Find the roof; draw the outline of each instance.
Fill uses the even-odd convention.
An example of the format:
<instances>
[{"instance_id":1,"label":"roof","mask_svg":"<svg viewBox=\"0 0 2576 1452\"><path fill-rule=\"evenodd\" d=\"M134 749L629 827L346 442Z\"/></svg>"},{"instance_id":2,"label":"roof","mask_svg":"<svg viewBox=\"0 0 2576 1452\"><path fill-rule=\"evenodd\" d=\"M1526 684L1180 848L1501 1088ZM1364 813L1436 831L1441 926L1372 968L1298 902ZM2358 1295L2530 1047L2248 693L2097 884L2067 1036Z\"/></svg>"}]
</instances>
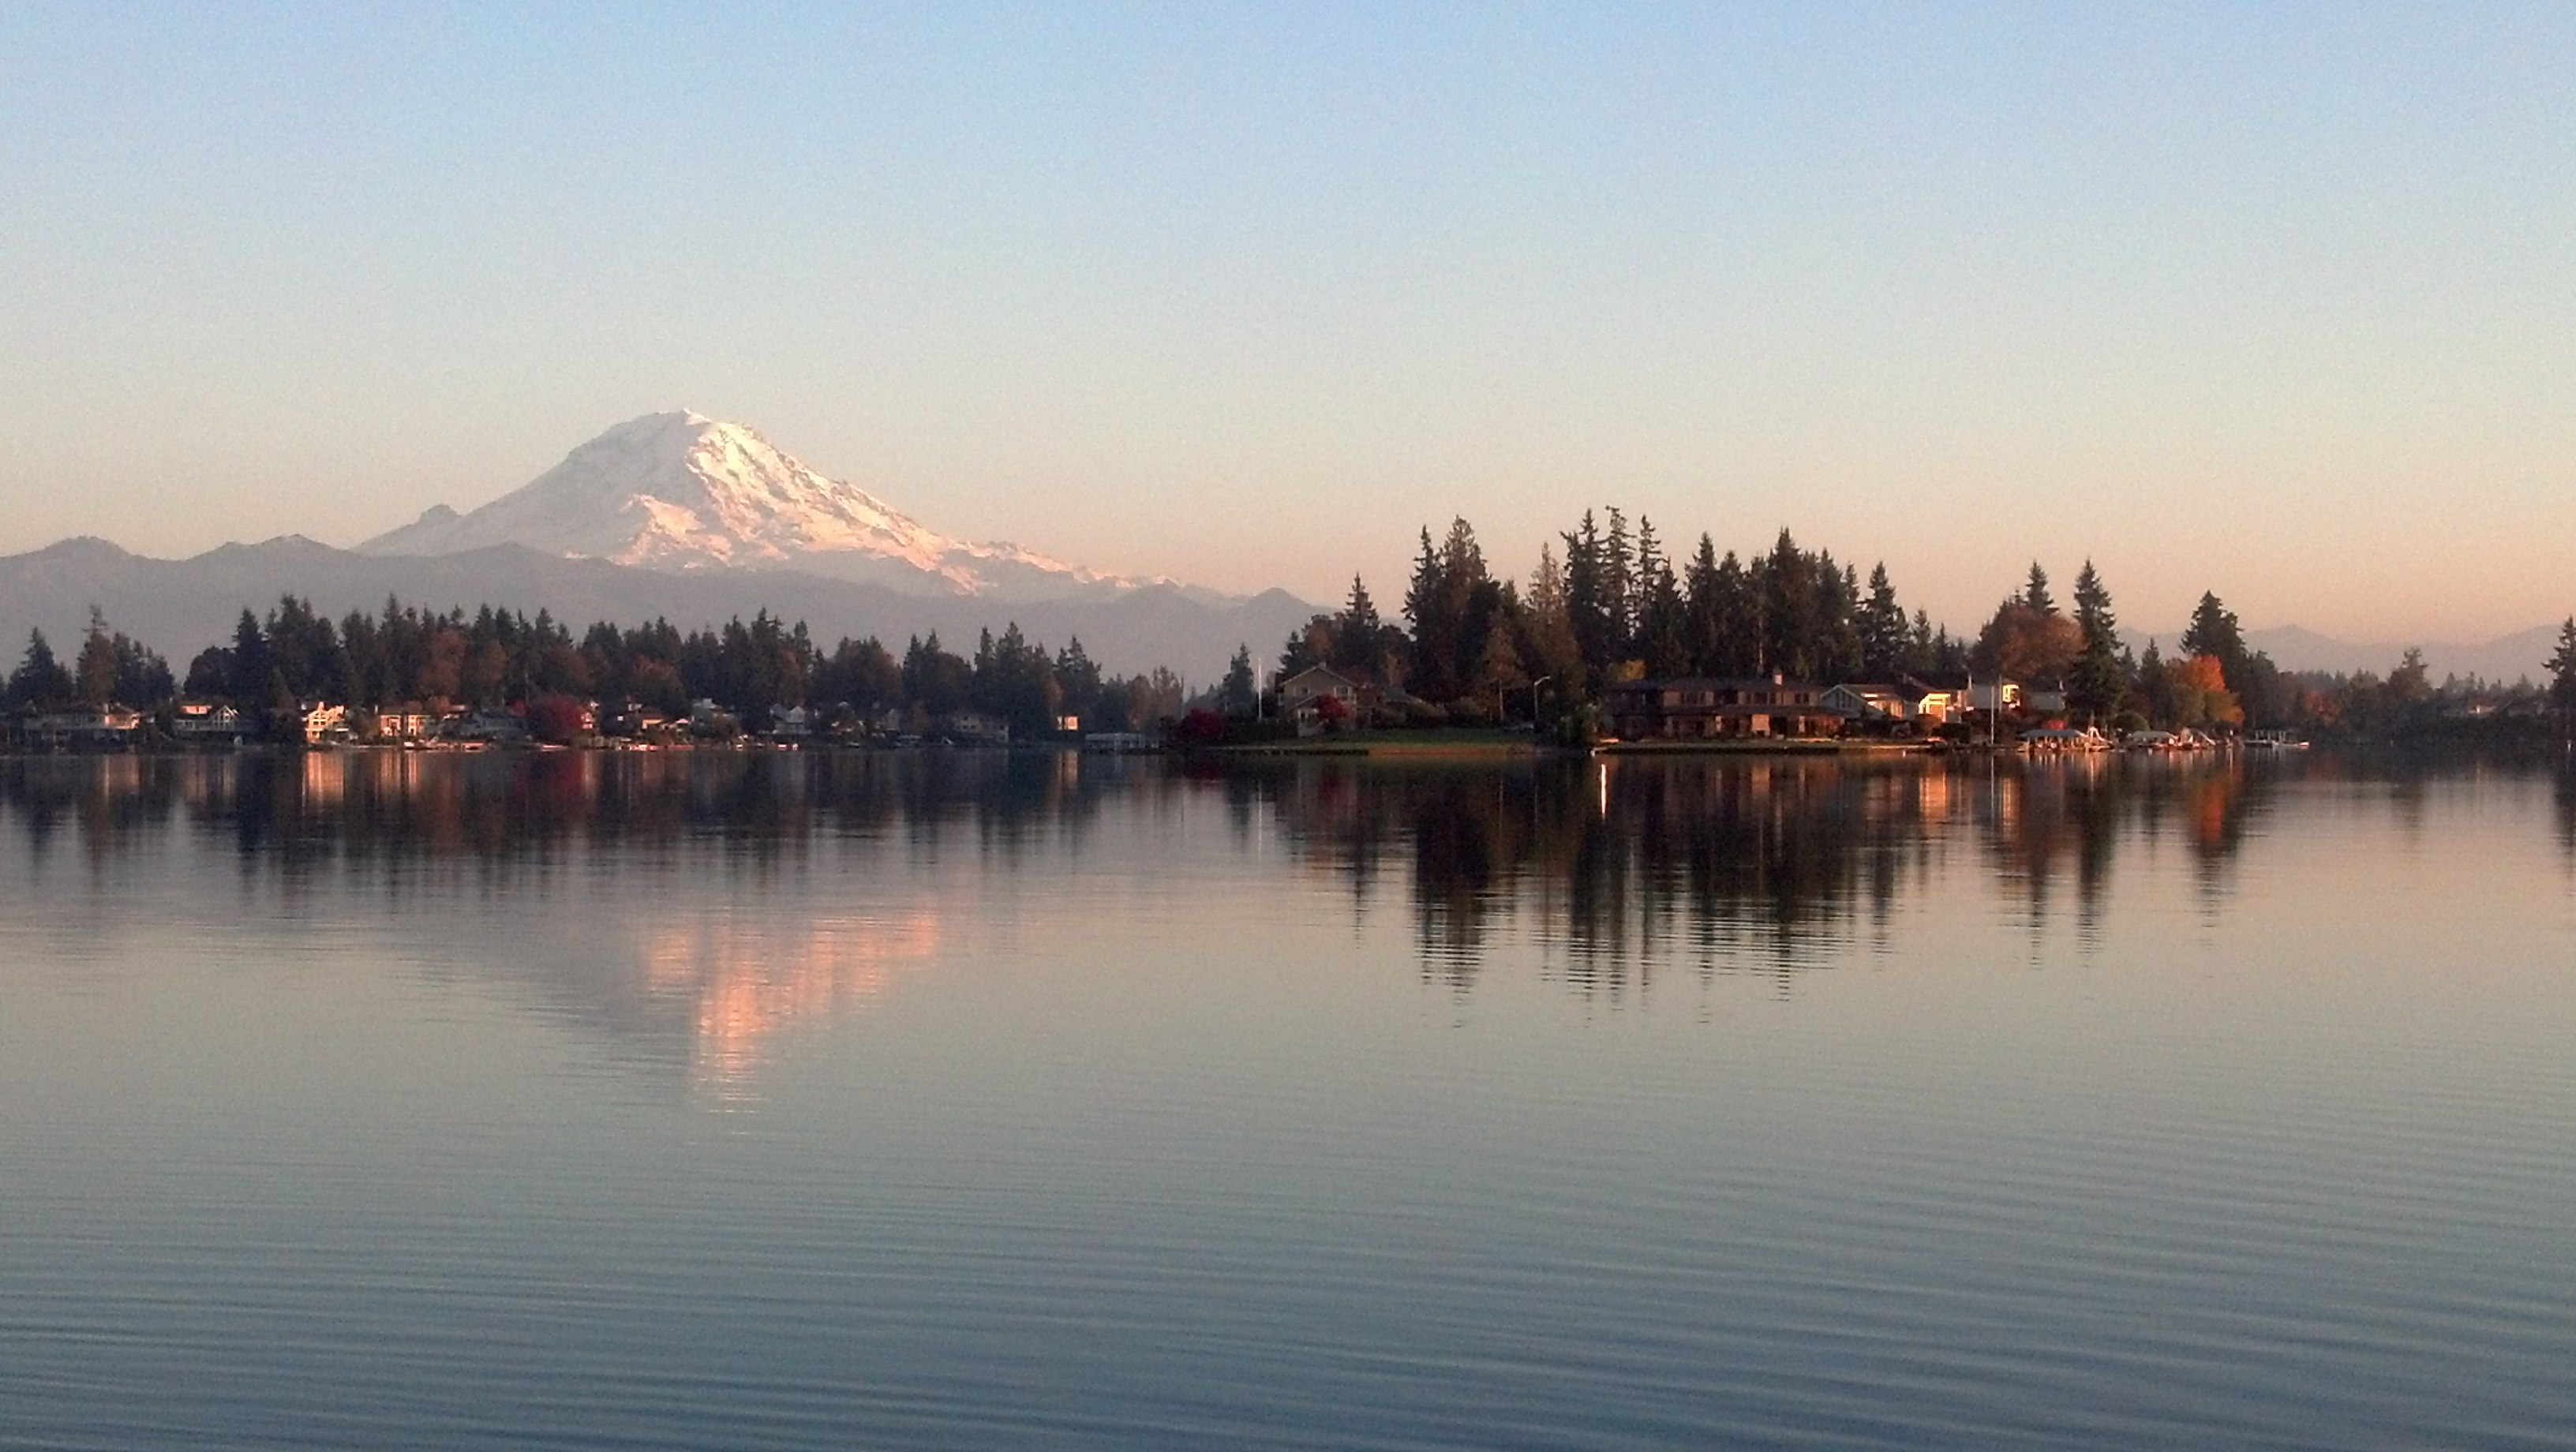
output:
<instances>
[{"instance_id":1,"label":"roof","mask_svg":"<svg viewBox=\"0 0 2576 1452\"><path fill-rule=\"evenodd\" d=\"M1604 690L1647 690L1776 689L1824 690L1829 688L1810 681L1761 676L1757 677L1679 677L1647 678L1606 684Z\"/></svg>"},{"instance_id":2,"label":"roof","mask_svg":"<svg viewBox=\"0 0 2576 1452\"><path fill-rule=\"evenodd\" d=\"M1325 665L1317 664L1278 680L1276 687L1283 690L1293 683L1304 681L1310 677L1323 676L1349 687L1355 691L1359 689L1359 683L1343 673Z\"/></svg>"}]
</instances>

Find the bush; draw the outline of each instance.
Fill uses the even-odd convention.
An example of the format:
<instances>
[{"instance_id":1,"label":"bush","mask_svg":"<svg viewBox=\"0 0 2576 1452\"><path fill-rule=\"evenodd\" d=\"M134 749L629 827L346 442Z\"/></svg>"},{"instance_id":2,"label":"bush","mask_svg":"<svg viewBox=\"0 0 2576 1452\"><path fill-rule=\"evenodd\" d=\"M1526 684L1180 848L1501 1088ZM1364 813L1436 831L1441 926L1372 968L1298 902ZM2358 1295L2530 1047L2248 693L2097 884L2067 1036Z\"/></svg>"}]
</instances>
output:
<instances>
[{"instance_id":1,"label":"bush","mask_svg":"<svg viewBox=\"0 0 2576 1452\"><path fill-rule=\"evenodd\" d=\"M1228 734L1227 720L1213 710L1202 706L1193 708L1169 727L1168 740L1177 747L1206 748L1223 744Z\"/></svg>"},{"instance_id":2,"label":"bush","mask_svg":"<svg viewBox=\"0 0 2576 1452\"><path fill-rule=\"evenodd\" d=\"M584 702L560 693L534 696L525 705L525 720L530 734L541 741L557 744L569 744L580 738L587 730L589 711Z\"/></svg>"}]
</instances>

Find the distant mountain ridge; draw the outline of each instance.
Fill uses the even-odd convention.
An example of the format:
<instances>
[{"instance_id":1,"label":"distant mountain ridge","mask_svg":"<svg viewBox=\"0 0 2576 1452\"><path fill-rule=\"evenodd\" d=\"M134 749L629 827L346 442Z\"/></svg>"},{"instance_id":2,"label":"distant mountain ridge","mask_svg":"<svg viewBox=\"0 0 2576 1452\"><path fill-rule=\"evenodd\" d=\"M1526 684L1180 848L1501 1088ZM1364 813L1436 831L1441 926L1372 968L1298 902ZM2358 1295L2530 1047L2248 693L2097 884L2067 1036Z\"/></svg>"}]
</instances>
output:
<instances>
[{"instance_id":1,"label":"distant mountain ridge","mask_svg":"<svg viewBox=\"0 0 2576 1452\"><path fill-rule=\"evenodd\" d=\"M2482 642L2422 640L2382 643L2345 641L2295 624L2243 631L2248 646L2265 654L2282 670L2351 673L2366 671L2386 676L2410 645L2422 651L2430 676L2437 682L2448 676L2472 676L2507 685L2526 677L2541 683L2547 679L2546 661L2555 648L2559 625L2544 624ZM2168 655L2175 651L2182 633L2180 628L2153 636ZM2128 635L2132 649L2143 650L2148 636Z\"/></svg>"},{"instance_id":2,"label":"distant mountain ridge","mask_svg":"<svg viewBox=\"0 0 2576 1452\"><path fill-rule=\"evenodd\" d=\"M683 411L648 415L614 426L571 451L562 462L516 490L467 513L436 505L413 522L355 546L361 554L437 557L504 545L659 570L791 569L926 595L971 595L1003 600L1106 598L1144 588L1171 587L1212 600L1227 598L1162 579L1140 580L1086 569L1010 543L970 543L935 532L858 486L824 476L750 427Z\"/></svg>"},{"instance_id":3,"label":"distant mountain ridge","mask_svg":"<svg viewBox=\"0 0 2576 1452\"><path fill-rule=\"evenodd\" d=\"M229 544L184 560L148 559L96 538L68 539L36 551L0 558L0 641L11 666L30 629L41 628L59 649L77 640L95 604L112 624L169 657L176 670L206 646L226 643L243 608L264 615L283 594L295 593L335 619L354 609L375 614L390 596L435 610L491 604L533 615L543 608L575 630L600 619L631 626L660 616L687 630L764 610L807 623L825 647L841 637L876 636L899 654L909 637L937 633L949 648L970 653L978 631L1018 623L1031 639L1059 648L1075 637L1107 669L1129 674L1167 665L1194 683L1213 683L1239 643L1263 660L1317 608L1279 589L1240 600L1163 583L1045 600L1013 600L958 593L934 594L786 569L651 569L503 544L447 554L361 554L294 535L252 544Z\"/></svg>"},{"instance_id":4,"label":"distant mountain ridge","mask_svg":"<svg viewBox=\"0 0 2576 1452\"><path fill-rule=\"evenodd\" d=\"M95 604L112 624L184 666L198 650L227 640L242 609L263 615L288 593L332 616L379 611L388 597L433 610L488 604L533 615L543 609L576 630L601 619L629 626L660 617L688 630L763 610L807 623L822 644L872 634L900 653L910 636L938 634L952 650L971 651L978 631L1018 624L1031 639L1058 648L1076 638L1103 667L1126 674L1167 666L1200 684L1217 679L1238 644L1265 658L1316 609L1279 589L1244 598L1162 579L1135 579L1080 567L1010 543L972 543L935 532L860 487L824 476L747 426L679 412L647 415L607 429L527 484L467 513L436 505L408 524L343 551L296 535L221 547L184 560L145 559L98 538L77 538L0 560L0 636L10 660L30 629L41 628L61 647L76 639Z\"/></svg>"}]
</instances>

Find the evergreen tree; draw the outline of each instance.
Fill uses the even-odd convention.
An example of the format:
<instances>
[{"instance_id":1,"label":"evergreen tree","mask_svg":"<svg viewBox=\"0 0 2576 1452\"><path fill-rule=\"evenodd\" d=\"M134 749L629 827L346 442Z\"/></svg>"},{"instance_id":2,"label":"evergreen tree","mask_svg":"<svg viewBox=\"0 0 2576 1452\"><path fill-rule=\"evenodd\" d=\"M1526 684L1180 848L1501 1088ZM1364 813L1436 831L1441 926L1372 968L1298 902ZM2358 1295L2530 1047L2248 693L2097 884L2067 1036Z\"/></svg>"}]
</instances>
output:
<instances>
[{"instance_id":1,"label":"evergreen tree","mask_svg":"<svg viewBox=\"0 0 2576 1452\"><path fill-rule=\"evenodd\" d=\"M1583 684L1587 688L1601 680L1625 636L1617 604L1625 585L1612 583L1608 550L1591 511L1586 511L1576 531L1561 535L1566 548L1564 606L1567 624L1577 649Z\"/></svg>"},{"instance_id":2,"label":"evergreen tree","mask_svg":"<svg viewBox=\"0 0 2576 1452\"><path fill-rule=\"evenodd\" d=\"M2181 648L2186 655L2207 655L2220 660L2223 669L2234 667L2244 659L2245 649L2237 617L2226 609L2213 592L2204 592L2180 641Z\"/></svg>"},{"instance_id":3,"label":"evergreen tree","mask_svg":"<svg viewBox=\"0 0 2576 1452\"><path fill-rule=\"evenodd\" d=\"M1630 648L1632 656L1643 660L1649 676L1677 676L1691 670L1686 603L1677 576L1662 551L1649 519L1640 515L1636 551L1636 632Z\"/></svg>"},{"instance_id":4,"label":"evergreen tree","mask_svg":"<svg viewBox=\"0 0 2576 1452\"><path fill-rule=\"evenodd\" d=\"M99 607L92 605L82 648L73 671L75 694L85 705L104 706L114 699L118 670L118 652Z\"/></svg>"},{"instance_id":5,"label":"evergreen tree","mask_svg":"<svg viewBox=\"0 0 2576 1452\"><path fill-rule=\"evenodd\" d=\"M1733 551L1728 551L1718 565L1714 583L1714 613L1719 623L1719 651L1711 673L1726 677L1750 677L1762 671L1767 637L1766 601L1752 570L1747 568Z\"/></svg>"},{"instance_id":6,"label":"evergreen tree","mask_svg":"<svg viewBox=\"0 0 2576 1452\"><path fill-rule=\"evenodd\" d=\"M2386 684L2387 694L2394 703L2403 706L2418 705L2430 699L2434 693L2429 678L2429 672L2420 648L2409 646L2404 649L2399 665L2392 670Z\"/></svg>"},{"instance_id":7,"label":"evergreen tree","mask_svg":"<svg viewBox=\"0 0 2576 1452\"><path fill-rule=\"evenodd\" d=\"M2553 679L2549 691L2551 701L2562 711L2576 711L2576 616L2571 616L2564 622L2554 651L2545 664Z\"/></svg>"},{"instance_id":8,"label":"evergreen tree","mask_svg":"<svg viewBox=\"0 0 2576 1452\"><path fill-rule=\"evenodd\" d=\"M2279 671L2265 654L2251 650L2245 643L2236 616L2225 608L2214 594L2205 592L2180 643L2187 654L2209 656L2219 662L2226 688L2242 706L2248 723L2258 725L2279 723L2288 707Z\"/></svg>"},{"instance_id":9,"label":"evergreen tree","mask_svg":"<svg viewBox=\"0 0 2576 1452\"><path fill-rule=\"evenodd\" d=\"M1429 699L1446 699L1453 694L1459 622L1443 561L1425 526L1420 529L1418 557L1402 608L1413 629L1409 642L1412 670L1410 674L1411 690Z\"/></svg>"},{"instance_id":10,"label":"evergreen tree","mask_svg":"<svg viewBox=\"0 0 2576 1452\"><path fill-rule=\"evenodd\" d=\"M1259 689L1248 645L1239 645L1220 684L1218 694L1221 710L1227 715L1237 717L1251 717L1259 710Z\"/></svg>"},{"instance_id":11,"label":"evergreen tree","mask_svg":"<svg viewBox=\"0 0 2576 1452\"><path fill-rule=\"evenodd\" d=\"M1421 532L1420 551L1404 609L1413 627L1402 653L1413 665L1405 684L1410 693L1435 702L1455 699L1476 674L1487 634L1495 627L1501 592L1490 578L1480 545L1466 519L1454 518L1443 542L1435 549L1426 528Z\"/></svg>"},{"instance_id":12,"label":"evergreen tree","mask_svg":"<svg viewBox=\"0 0 2576 1452\"><path fill-rule=\"evenodd\" d=\"M1899 603L1883 561L1875 564L1868 581L1867 595L1860 611L1861 673L1873 681L1885 682L1908 670L1911 642L1906 615Z\"/></svg>"},{"instance_id":13,"label":"evergreen tree","mask_svg":"<svg viewBox=\"0 0 2576 1452\"><path fill-rule=\"evenodd\" d=\"M2139 662L2139 677L2143 709L2150 722L2160 728L2181 724L2181 712L2173 680L2155 640L2151 638Z\"/></svg>"},{"instance_id":14,"label":"evergreen tree","mask_svg":"<svg viewBox=\"0 0 2576 1452\"><path fill-rule=\"evenodd\" d=\"M1548 546L1543 542L1540 558L1530 578L1527 602L1521 619L1525 667L1537 677L1562 681L1569 690L1579 686L1584 661L1569 621L1565 577Z\"/></svg>"},{"instance_id":15,"label":"evergreen tree","mask_svg":"<svg viewBox=\"0 0 2576 1452\"><path fill-rule=\"evenodd\" d=\"M1362 578L1355 573L1345 606L1337 622L1337 628L1341 633L1364 640L1373 639L1382 621Z\"/></svg>"},{"instance_id":16,"label":"evergreen tree","mask_svg":"<svg viewBox=\"0 0 2576 1452\"><path fill-rule=\"evenodd\" d=\"M1045 649L1028 641L1014 620L998 639L987 632L979 646L969 698L977 708L1006 720L1015 736L1031 739L1052 730L1062 696Z\"/></svg>"},{"instance_id":17,"label":"evergreen tree","mask_svg":"<svg viewBox=\"0 0 2576 1452\"><path fill-rule=\"evenodd\" d=\"M2079 571L2074 592L2077 624L2084 633L2088 648L2104 646L2117 650L2116 626L2111 597L2089 557Z\"/></svg>"},{"instance_id":18,"label":"evergreen tree","mask_svg":"<svg viewBox=\"0 0 2576 1452\"><path fill-rule=\"evenodd\" d=\"M1362 579L1354 574L1351 593L1343 611L1333 619L1327 664L1348 676L1390 686L1400 684L1409 643L1402 629L1382 620Z\"/></svg>"},{"instance_id":19,"label":"evergreen tree","mask_svg":"<svg viewBox=\"0 0 2576 1452\"><path fill-rule=\"evenodd\" d=\"M2033 560L2020 601L2038 614L2053 616L2059 612L2050 592L2050 583L2046 572L2037 561Z\"/></svg>"},{"instance_id":20,"label":"evergreen tree","mask_svg":"<svg viewBox=\"0 0 2576 1452\"><path fill-rule=\"evenodd\" d=\"M1689 673L1702 676L1722 674L1721 659L1725 626L1724 605L1720 597L1719 566L1711 536L1703 531L1683 580L1684 613L1683 648Z\"/></svg>"},{"instance_id":21,"label":"evergreen tree","mask_svg":"<svg viewBox=\"0 0 2576 1452\"><path fill-rule=\"evenodd\" d=\"M2129 690L2128 673L2120 652L2111 597L2089 557L2078 575L2074 595L2077 610L2076 621L2083 638L2083 652L2068 678L2068 703L2094 725L2110 718L2122 708Z\"/></svg>"},{"instance_id":22,"label":"evergreen tree","mask_svg":"<svg viewBox=\"0 0 2576 1452\"><path fill-rule=\"evenodd\" d=\"M24 709L46 709L67 704L75 696L75 685L70 673L60 664L42 632L32 629L21 663L8 680L6 693L9 706Z\"/></svg>"},{"instance_id":23,"label":"evergreen tree","mask_svg":"<svg viewBox=\"0 0 2576 1452\"><path fill-rule=\"evenodd\" d=\"M1861 672L1863 652L1860 624L1862 606L1858 576L1851 567L1838 565L1828 551L1819 551L1815 557L1814 572L1817 588L1815 632L1802 677L1827 682L1852 679Z\"/></svg>"},{"instance_id":24,"label":"evergreen tree","mask_svg":"<svg viewBox=\"0 0 2576 1452\"><path fill-rule=\"evenodd\" d=\"M935 630L926 638L914 637L910 642L900 669L906 700L931 716L955 711L966 704L972 680L972 667L967 661L942 648Z\"/></svg>"},{"instance_id":25,"label":"evergreen tree","mask_svg":"<svg viewBox=\"0 0 2576 1452\"><path fill-rule=\"evenodd\" d=\"M1622 510L1614 506L1605 508L1609 524L1602 541L1601 566L1602 602L1608 645L1606 660L1625 660L1636 629L1636 604L1635 553Z\"/></svg>"},{"instance_id":26,"label":"evergreen tree","mask_svg":"<svg viewBox=\"0 0 2576 1452\"><path fill-rule=\"evenodd\" d=\"M1763 628L1761 656L1752 664L1755 674L1777 673L1794 678L1808 678L1818 671L1822 631L1819 606L1821 599L1815 561L1798 548L1786 527L1782 528L1769 555L1756 562L1756 589L1760 599Z\"/></svg>"},{"instance_id":27,"label":"evergreen tree","mask_svg":"<svg viewBox=\"0 0 2576 1452\"><path fill-rule=\"evenodd\" d=\"M248 607L244 607L237 619L229 662L230 670L225 693L238 705L249 706L260 702L268 691L272 672L266 637L258 619Z\"/></svg>"},{"instance_id":28,"label":"evergreen tree","mask_svg":"<svg viewBox=\"0 0 2576 1452\"><path fill-rule=\"evenodd\" d=\"M1078 718L1087 729L1097 729L1092 720L1100 711L1103 682L1101 668L1089 657L1078 636L1069 638L1068 644L1056 654L1051 670L1059 692L1059 708L1061 712ZM1252 664L1247 645L1238 650L1244 674L1248 679L1252 674Z\"/></svg>"},{"instance_id":29,"label":"evergreen tree","mask_svg":"<svg viewBox=\"0 0 2576 1452\"><path fill-rule=\"evenodd\" d=\"M1949 664L1944 657L1947 630L1936 633L1925 610L1919 606L1914 613L1908 637L1906 671L1916 675L1947 670Z\"/></svg>"}]
</instances>

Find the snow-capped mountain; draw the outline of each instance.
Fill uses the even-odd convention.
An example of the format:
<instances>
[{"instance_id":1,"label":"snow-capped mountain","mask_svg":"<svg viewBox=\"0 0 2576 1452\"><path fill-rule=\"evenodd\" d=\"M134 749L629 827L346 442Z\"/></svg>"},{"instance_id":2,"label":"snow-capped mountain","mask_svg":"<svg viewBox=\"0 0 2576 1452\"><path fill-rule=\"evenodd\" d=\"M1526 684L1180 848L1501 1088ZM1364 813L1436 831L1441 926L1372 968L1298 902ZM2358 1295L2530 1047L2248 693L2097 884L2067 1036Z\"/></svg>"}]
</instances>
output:
<instances>
[{"instance_id":1,"label":"snow-capped mountain","mask_svg":"<svg viewBox=\"0 0 2576 1452\"><path fill-rule=\"evenodd\" d=\"M465 514L438 505L414 522L356 546L362 554L436 556L508 544L555 554L665 570L787 569L879 584L914 593L974 596L1006 601L1113 597L1144 586L1172 584L1104 575L1006 543L971 543L935 533L857 486L825 477L748 427L681 412L650 415L610 428L525 486Z\"/></svg>"}]
</instances>

